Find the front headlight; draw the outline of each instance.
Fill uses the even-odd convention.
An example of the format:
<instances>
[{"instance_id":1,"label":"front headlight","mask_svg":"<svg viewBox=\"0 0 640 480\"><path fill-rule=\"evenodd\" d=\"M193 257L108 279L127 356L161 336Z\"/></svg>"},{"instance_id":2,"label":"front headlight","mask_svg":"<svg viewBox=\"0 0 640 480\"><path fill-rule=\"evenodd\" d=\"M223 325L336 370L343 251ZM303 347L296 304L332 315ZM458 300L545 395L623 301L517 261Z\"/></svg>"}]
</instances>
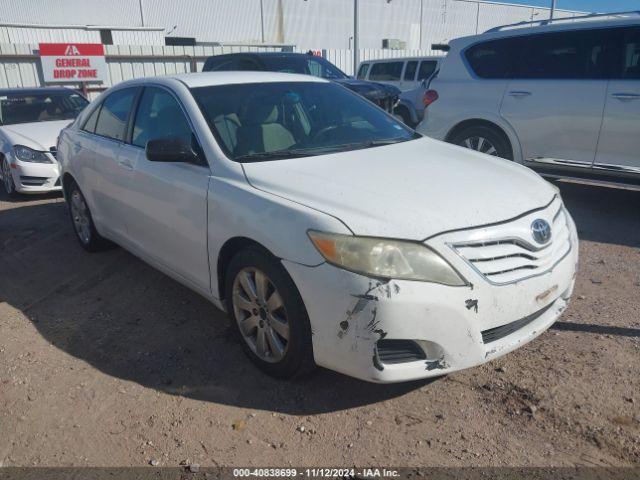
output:
<instances>
[{"instance_id":1,"label":"front headlight","mask_svg":"<svg viewBox=\"0 0 640 480\"><path fill-rule=\"evenodd\" d=\"M388 279L398 279L431 282L454 286L463 286L468 284L453 268L448 262L435 252L424 245L419 243L378 238L335 234L313 231L309 231L308 235L314 245L324 258L330 263L341 268L365 275Z\"/></svg>"},{"instance_id":2,"label":"front headlight","mask_svg":"<svg viewBox=\"0 0 640 480\"><path fill-rule=\"evenodd\" d=\"M14 154L17 159L24 162L41 163L53 163L43 152L31 149L31 148L21 145L15 145L13 149Z\"/></svg>"}]
</instances>

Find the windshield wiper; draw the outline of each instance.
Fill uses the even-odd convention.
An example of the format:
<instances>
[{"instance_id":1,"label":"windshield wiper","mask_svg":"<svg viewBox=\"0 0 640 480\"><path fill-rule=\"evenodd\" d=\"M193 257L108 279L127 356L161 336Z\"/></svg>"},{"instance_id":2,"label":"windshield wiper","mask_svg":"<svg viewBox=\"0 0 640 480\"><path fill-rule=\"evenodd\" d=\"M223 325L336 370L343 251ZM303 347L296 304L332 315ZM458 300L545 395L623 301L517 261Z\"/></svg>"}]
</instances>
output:
<instances>
[{"instance_id":1,"label":"windshield wiper","mask_svg":"<svg viewBox=\"0 0 640 480\"><path fill-rule=\"evenodd\" d=\"M256 162L264 160L272 160L281 159L296 158L301 157L306 155L300 151L294 150L275 150L277 151L265 152L260 152L242 155L235 157L234 160L240 162Z\"/></svg>"},{"instance_id":2,"label":"windshield wiper","mask_svg":"<svg viewBox=\"0 0 640 480\"><path fill-rule=\"evenodd\" d=\"M246 163L267 160L272 160L298 158L308 156L320 155L326 153L333 153L389 145L406 141L417 137L410 138L402 138L375 140L336 145L330 145L301 148L296 148L266 152L261 152L242 155L234 158L235 161Z\"/></svg>"}]
</instances>

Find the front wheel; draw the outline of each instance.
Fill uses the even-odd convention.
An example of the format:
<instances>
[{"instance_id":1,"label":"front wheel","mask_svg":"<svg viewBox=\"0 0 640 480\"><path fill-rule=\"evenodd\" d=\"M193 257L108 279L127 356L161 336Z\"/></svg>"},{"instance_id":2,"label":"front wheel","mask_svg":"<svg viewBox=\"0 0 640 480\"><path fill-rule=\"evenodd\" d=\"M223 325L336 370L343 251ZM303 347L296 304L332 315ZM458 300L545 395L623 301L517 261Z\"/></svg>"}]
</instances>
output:
<instances>
[{"instance_id":1,"label":"front wheel","mask_svg":"<svg viewBox=\"0 0 640 480\"><path fill-rule=\"evenodd\" d=\"M10 198L14 198L17 194L10 167L8 159L4 158L1 165L2 172L3 186L5 191Z\"/></svg>"},{"instance_id":2,"label":"front wheel","mask_svg":"<svg viewBox=\"0 0 640 480\"><path fill-rule=\"evenodd\" d=\"M314 369L310 322L307 313L299 293L294 283L277 259L258 248L248 248L236 254L231 261L227 270L225 286L228 309L237 334L245 352L256 366L266 373L275 377L287 379L305 376Z\"/></svg>"},{"instance_id":3,"label":"front wheel","mask_svg":"<svg viewBox=\"0 0 640 480\"><path fill-rule=\"evenodd\" d=\"M512 148L508 139L504 134L496 129L482 125L468 127L455 134L450 140L451 143L483 153L488 155L500 157L509 160L513 160Z\"/></svg>"}]
</instances>

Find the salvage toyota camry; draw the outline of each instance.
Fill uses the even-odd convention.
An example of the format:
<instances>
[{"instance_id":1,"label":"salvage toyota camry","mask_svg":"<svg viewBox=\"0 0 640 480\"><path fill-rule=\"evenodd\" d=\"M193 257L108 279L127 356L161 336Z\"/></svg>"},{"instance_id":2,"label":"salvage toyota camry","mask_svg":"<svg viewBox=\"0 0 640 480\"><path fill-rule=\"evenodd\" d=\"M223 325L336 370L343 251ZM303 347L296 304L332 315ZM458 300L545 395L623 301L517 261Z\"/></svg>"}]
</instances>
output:
<instances>
[{"instance_id":1,"label":"salvage toyota camry","mask_svg":"<svg viewBox=\"0 0 640 480\"><path fill-rule=\"evenodd\" d=\"M76 236L87 251L98 251L114 241L227 311L249 358L266 373L285 378L300 376L318 365L373 382L398 382L440 375L487 362L515 349L544 332L565 309L573 289L578 251L576 228L556 188L524 166L419 136L377 107L339 85L309 76L256 72L223 72L131 80L103 92L61 135L58 147L64 190Z\"/></svg>"}]
</instances>

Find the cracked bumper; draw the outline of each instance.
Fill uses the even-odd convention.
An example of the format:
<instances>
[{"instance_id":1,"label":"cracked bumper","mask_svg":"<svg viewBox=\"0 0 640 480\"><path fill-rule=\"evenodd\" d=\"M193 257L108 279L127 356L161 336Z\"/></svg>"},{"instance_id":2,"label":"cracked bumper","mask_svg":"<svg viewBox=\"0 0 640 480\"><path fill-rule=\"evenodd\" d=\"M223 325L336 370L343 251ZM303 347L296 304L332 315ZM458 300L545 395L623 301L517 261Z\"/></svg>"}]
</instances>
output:
<instances>
[{"instance_id":1,"label":"cracked bumper","mask_svg":"<svg viewBox=\"0 0 640 480\"><path fill-rule=\"evenodd\" d=\"M289 262L283 262L299 289L309 314L313 335L314 358L319 365L364 380L382 383L407 381L437 376L482 364L516 349L537 337L552 325L566 308L574 283L578 252L577 241L569 255L546 274L509 285L495 286L474 277L474 287L452 287L422 282L393 280L386 283L339 269L327 264L309 267ZM415 341L425 352L426 360L387 364L377 359L376 344L381 338ZM529 320L510 333L494 341L483 340L483 333L524 319ZM545 291L554 293L541 296Z\"/></svg>"}]
</instances>

